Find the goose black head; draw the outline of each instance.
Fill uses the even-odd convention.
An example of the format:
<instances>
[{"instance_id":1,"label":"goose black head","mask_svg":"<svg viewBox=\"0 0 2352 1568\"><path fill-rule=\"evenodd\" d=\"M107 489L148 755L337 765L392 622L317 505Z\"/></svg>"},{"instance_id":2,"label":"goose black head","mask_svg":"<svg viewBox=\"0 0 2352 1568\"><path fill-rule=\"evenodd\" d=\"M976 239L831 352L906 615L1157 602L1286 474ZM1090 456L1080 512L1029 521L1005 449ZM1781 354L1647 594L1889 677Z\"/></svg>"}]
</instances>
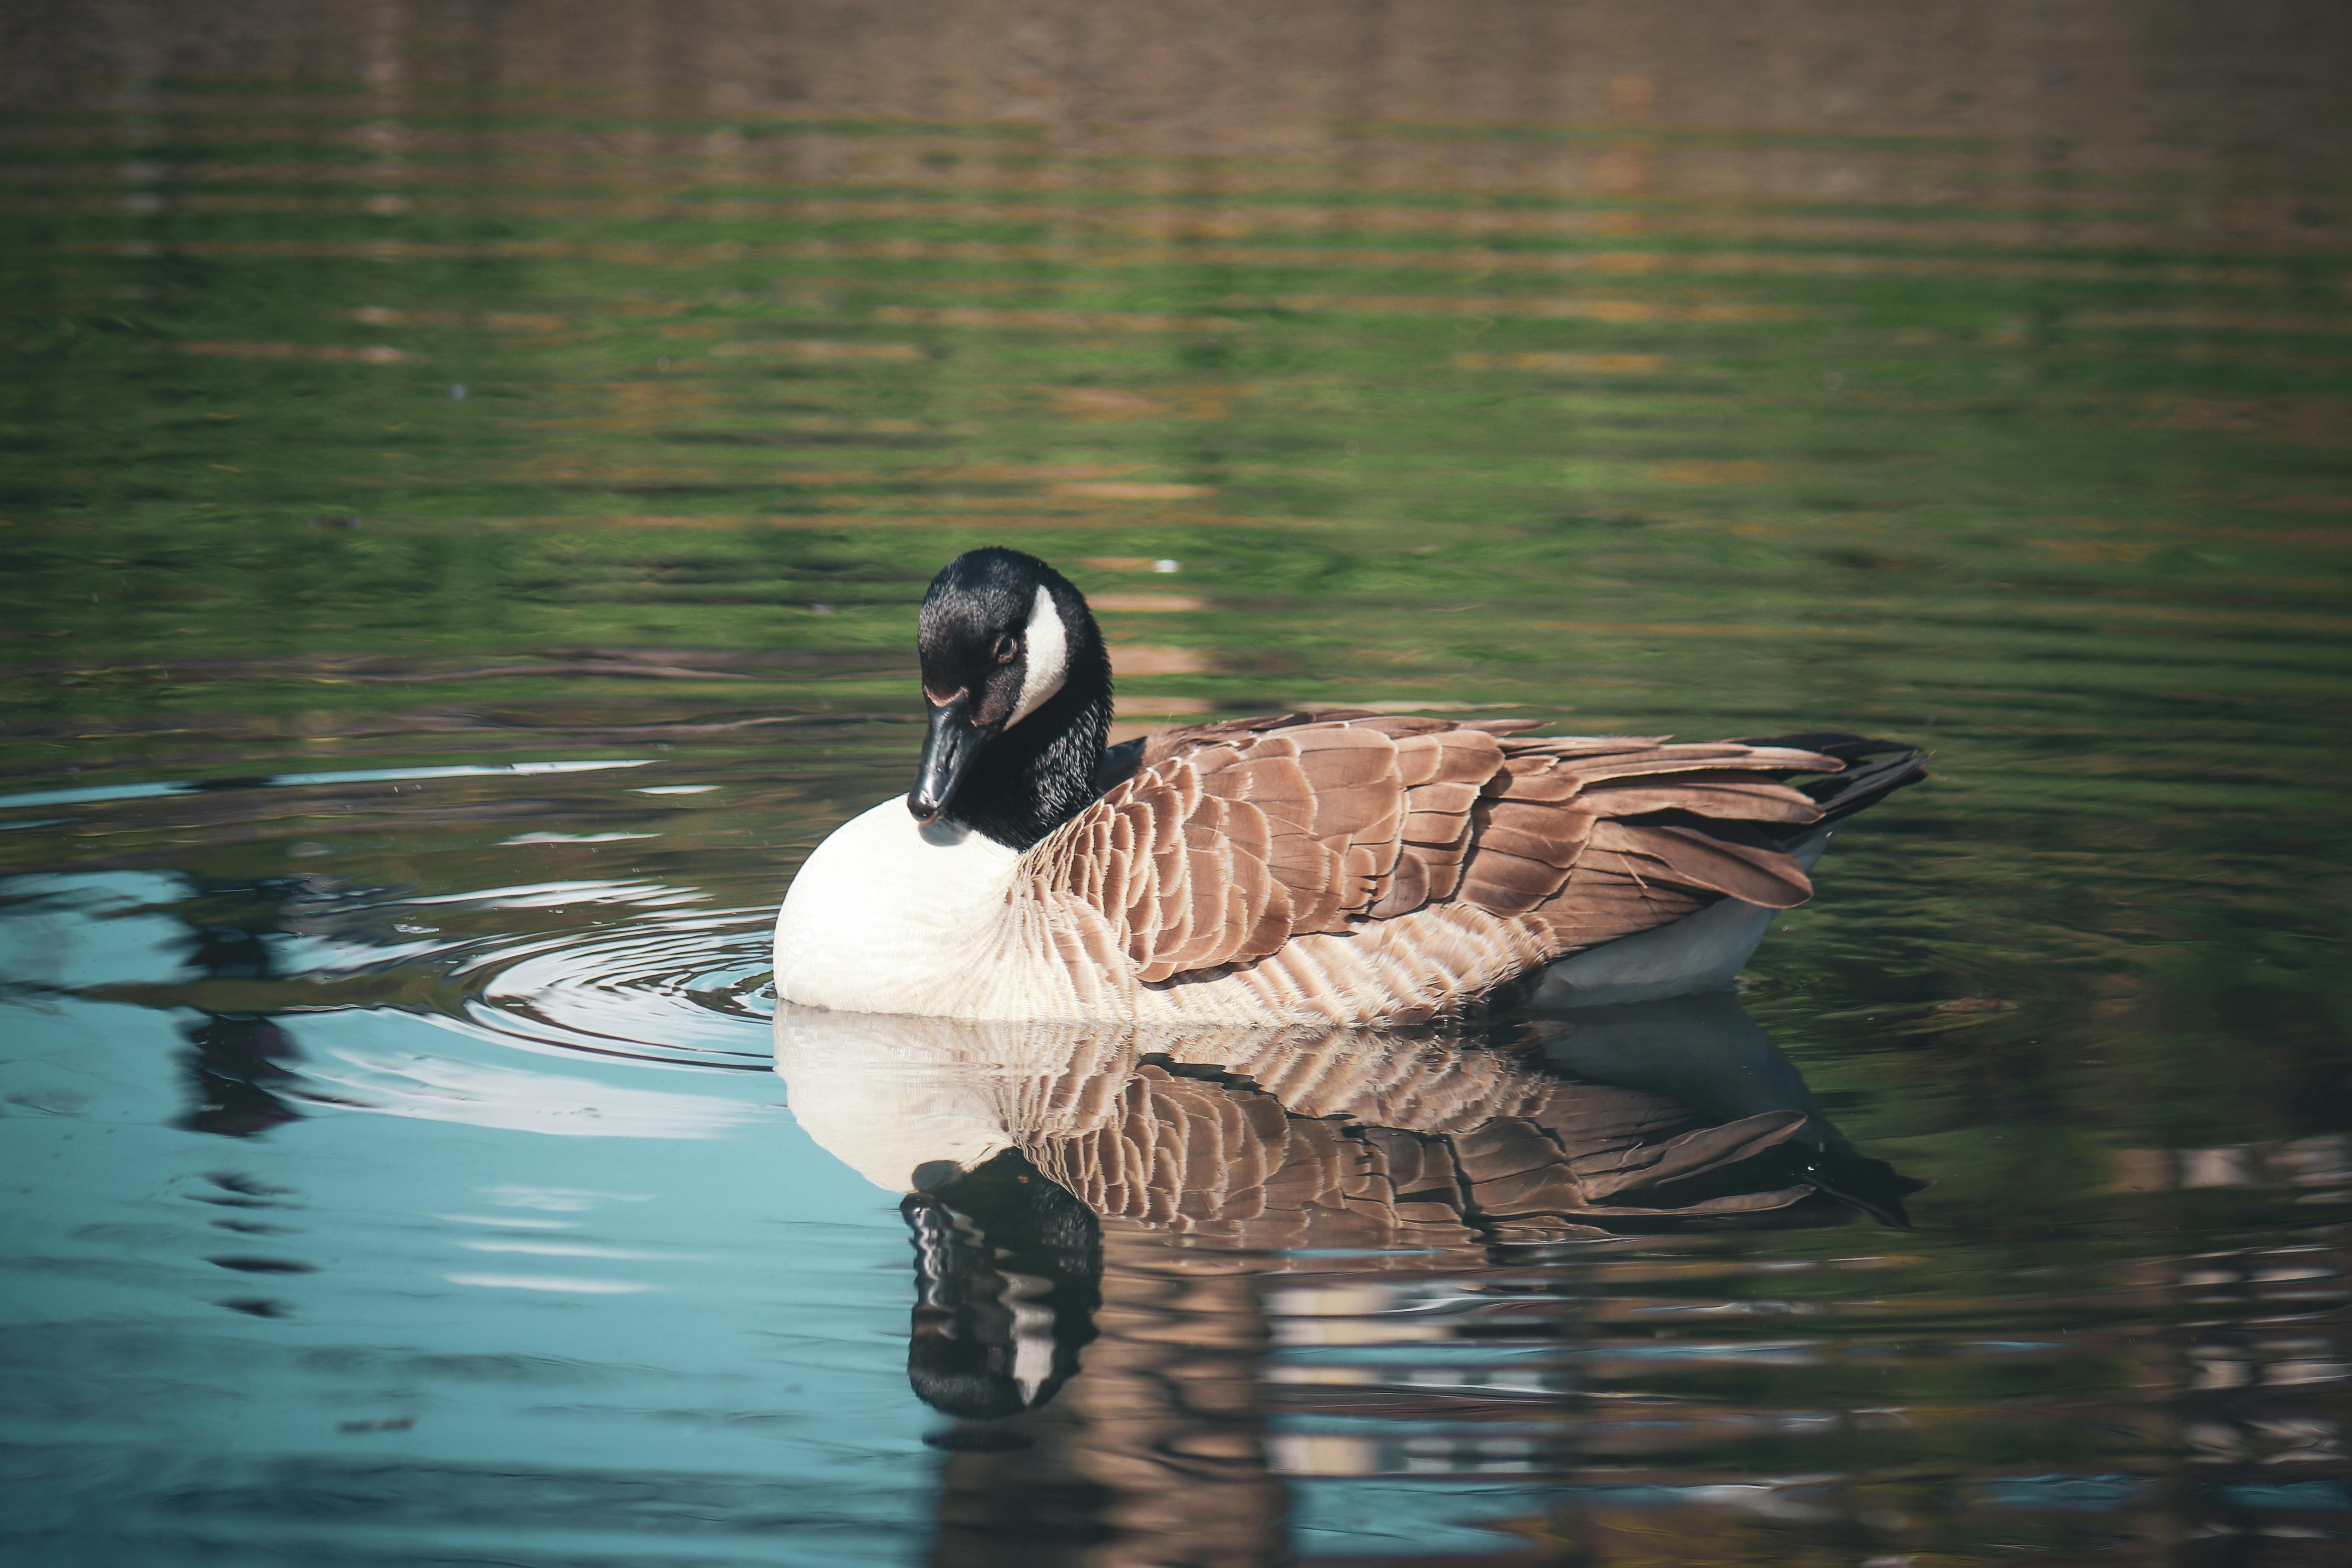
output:
<instances>
[{"instance_id":1,"label":"goose black head","mask_svg":"<svg viewBox=\"0 0 2352 1568\"><path fill-rule=\"evenodd\" d=\"M1092 800L1111 716L1112 690L1108 656L1083 596L1044 561L1006 548L989 547L961 554L934 577L920 611L918 642L929 723L917 781L907 797L909 809L920 823L953 820L1017 849L1027 849Z\"/></svg>"}]
</instances>

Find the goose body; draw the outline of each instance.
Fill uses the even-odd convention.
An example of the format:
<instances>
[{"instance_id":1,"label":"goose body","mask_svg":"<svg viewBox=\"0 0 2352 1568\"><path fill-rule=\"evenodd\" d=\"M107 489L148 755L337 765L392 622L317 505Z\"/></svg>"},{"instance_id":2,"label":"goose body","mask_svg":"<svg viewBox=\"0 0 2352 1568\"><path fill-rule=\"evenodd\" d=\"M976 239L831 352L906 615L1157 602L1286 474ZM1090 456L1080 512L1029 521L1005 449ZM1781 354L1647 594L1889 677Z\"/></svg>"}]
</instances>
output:
<instances>
[{"instance_id":1,"label":"goose body","mask_svg":"<svg viewBox=\"0 0 2352 1568\"><path fill-rule=\"evenodd\" d=\"M1034 557L992 549L959 557L931 586L919 635L931 723L915 790L856 816L817 847L790 888L776 925L776 989L782 1001L836 1010L969 1017L1238 1026L1422 1022L1513 986L1549 1002L1633 1001L1727 984L1762 937L1772 912L1810 897L1809 869L1836 822L1922 773L1917 752L1841 734L1684 745L1651 737L1528 737L1525 721L1469 722L1343 710L1204 724L1107 749L1111 678L1099 636L1078 592Z\"/></svg>"}]
</instances>

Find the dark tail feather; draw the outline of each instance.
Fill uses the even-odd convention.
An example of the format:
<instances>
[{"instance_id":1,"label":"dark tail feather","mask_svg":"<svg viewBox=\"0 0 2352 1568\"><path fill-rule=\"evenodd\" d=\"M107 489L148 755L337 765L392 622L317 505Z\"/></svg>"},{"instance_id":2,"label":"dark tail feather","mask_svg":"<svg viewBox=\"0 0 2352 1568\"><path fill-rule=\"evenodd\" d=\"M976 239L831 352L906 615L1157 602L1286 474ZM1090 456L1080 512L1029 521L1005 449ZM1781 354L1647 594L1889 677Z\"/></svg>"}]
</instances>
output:
<instances>
[{"instance_id":1,"label":"dark tail feather","mask_svg":"<svg viewBox=\"0 0 2352 1568\"><path fill-rule=\"evenodd\" d=\"M1861 811L1896 790L1925 778L1927 752L1900 742L1833 732L1808 732L1744 740L1740 743L1811 751L1846 763L1845 771L1795 786L1822 807L1822 824L1834 823Z\"/></svg>"}]
</instances>

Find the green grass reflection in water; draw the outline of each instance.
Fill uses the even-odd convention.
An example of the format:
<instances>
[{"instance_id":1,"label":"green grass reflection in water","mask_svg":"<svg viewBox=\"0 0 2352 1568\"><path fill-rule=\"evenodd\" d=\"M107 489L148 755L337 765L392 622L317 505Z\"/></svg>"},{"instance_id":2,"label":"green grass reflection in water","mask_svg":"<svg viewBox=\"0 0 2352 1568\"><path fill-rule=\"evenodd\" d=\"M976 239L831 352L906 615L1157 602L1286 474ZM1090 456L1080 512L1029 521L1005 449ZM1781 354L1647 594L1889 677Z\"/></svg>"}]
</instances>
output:
<instances>
[{"instance_id":1,"label":"green grass reflection in water","mask_svg":"<svg viewBox=\"0 0 2352 1568\"><path fill-rule=\"evenodd\" d=\"M687 1561L1035 1560L1174 1540L1239 1563L1279 1551L1642 1559L1659 1527L1700 1561L2143 1549L2202 1531L2292 1563L2341 1548L2344 830L2345 267L2336 229L2215 239L2143 184L2077 171L2059 204L2005 150L1966 140L1717 145L1748 205L1705 200L1639 135L1601 150L1652 162L1652 184L1600 191L1580 146L1475 132L1364 132L1347 160L1066 157L1017 127L793 123L166 95L152 119L68 112L13 121L4 267L22 367L0 481L5 772L16 795L303 777L121 798L5 802L12 1187L11 1533L68 1555L573 1559L658 1550ZM1832 721L1932 743L1940 774L1849 833L1754 970L1745 1004L1861 1148L1937 1185L1912 1202L1922 1226L1639 1237L1579 1252L1314 1258L1109 1224L1086 1367L1050 1405L989 1428L943 1427L906 1388L907 1233L887 1200L797 1130L766 1069L763 922L799 855L851 810L903 786L914 713L908 611L940 560L998 540L1056 559L1103 605L1132 721L1327 702L1466 703L1585 729L1708 737ZM635 763L568 773L436 774L519 762Z\"/></svg>"}]
</instances>

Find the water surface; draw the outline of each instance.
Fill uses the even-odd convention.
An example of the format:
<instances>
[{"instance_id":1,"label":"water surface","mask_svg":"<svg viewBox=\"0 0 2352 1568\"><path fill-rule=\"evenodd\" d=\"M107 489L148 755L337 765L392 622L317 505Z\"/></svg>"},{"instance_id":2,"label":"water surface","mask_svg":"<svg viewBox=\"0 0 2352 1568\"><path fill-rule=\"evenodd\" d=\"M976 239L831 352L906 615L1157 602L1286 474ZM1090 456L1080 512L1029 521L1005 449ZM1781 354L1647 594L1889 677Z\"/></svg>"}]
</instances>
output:
<instances>
[{"instance_id":1,"label":"water surface","mask_svg":"<svg viewBox=\"0 0 2352 1568\"><path fill-rule=\"evenodd\" d=\"M5 1538L57 1562L949 1563L2341 1561L2352 1066L2343 989L2352 318L2329 26L2281 6L2221 41L2084 13L2112 71L2017 97L2075 42L2002 33L1910 68L1876 45L1837 71L1827 22L1763 44L1595 31L1596 67L1564 37L1465 23L1486 77L1401 20L1360 57L1297 37L1218 64L1197 38L1160 53L1164 99L1101 38L1081 49L1116 114L1003 66L1012 38L841 36L829 57L743 19L730 44L840 67L761 77L690 18L605 37L417 8L354 7L349 35L169 31L56 42L80 64L0 119L0 262L15 355L0 473L0 1110L6 1113ZM937 1411L908 1383L921 1225L798 1117L775 1067L764 931L796 863L839 820L906 785L918 740L911 608L940 563L985 542L1044 553L1092 595L1116 651L1123 723L1356 703L1700 740L1834 725L1931 746L1937 776L1862 818L1730 998L1633 1019L1492 1020L1455 1037L1372 1045L1443 1087L1487 1071L1668 1099L1697 1127L1794 1107L1855 1166L1775 1154L1740 1180L1811 1194L1741 1220L1444 1219L1442 1237L1320 1218L1253 1230L1171 1168L1150 1202L1085 1194L1099 1251L1046 1292L1052 1398L1003 1421ZM1211 1041L1076 1073L1100 1093L1166 1081L1299 1140L1440 1136L1253 1078ZM989 1101L1024 1159L1063 1157L1003 1098Z\"/></svg>"}]
</instances>

